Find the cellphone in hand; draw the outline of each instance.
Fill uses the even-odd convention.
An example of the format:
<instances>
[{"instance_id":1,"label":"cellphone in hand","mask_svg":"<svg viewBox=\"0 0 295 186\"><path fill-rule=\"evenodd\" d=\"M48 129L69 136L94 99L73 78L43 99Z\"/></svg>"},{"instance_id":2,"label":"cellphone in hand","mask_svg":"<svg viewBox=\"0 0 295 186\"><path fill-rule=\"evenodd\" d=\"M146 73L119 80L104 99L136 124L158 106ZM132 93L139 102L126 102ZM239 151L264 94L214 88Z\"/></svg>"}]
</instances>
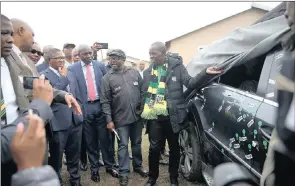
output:
<instances>
[{"instance_id":1,"label":"cellphone in hand","mask_svg":"<svg viewBox=\"0 0 295 186\"><path fill-rule=\"evenodd\" d=\"M40 77L23 77L23 83L24 89L33 89L33 83L34 79L38 79Z\"/></svg>"},{"instance_id":2,"label":"cellphone in hand","mask_svg":"<svg viewBox=\"0 0 295 186\"><path fill-rule=\"evenodd\" d=\"M99 46L99 49L108 49L108 43L102 43L96 42L94 45L95 47Z\"/></svg>"}]
</instances>

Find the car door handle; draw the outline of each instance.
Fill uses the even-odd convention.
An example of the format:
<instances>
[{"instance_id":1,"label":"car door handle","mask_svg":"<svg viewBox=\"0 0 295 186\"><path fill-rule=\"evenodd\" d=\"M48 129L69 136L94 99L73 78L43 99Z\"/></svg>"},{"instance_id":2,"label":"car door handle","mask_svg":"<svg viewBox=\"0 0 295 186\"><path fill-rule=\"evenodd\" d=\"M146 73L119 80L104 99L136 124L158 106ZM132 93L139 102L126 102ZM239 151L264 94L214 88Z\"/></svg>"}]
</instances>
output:
<instances>
[{"instance_id":1,"label":"car door handle","mask_svg":"<svg viewBox=\"0 0 295 186\"><path fill-rule=\"evenodd\" d=\"M271 137L265 130L261 129L260 130L263 136L267 138L268 139L272 138Z\"/></svg>"}]
</instances>

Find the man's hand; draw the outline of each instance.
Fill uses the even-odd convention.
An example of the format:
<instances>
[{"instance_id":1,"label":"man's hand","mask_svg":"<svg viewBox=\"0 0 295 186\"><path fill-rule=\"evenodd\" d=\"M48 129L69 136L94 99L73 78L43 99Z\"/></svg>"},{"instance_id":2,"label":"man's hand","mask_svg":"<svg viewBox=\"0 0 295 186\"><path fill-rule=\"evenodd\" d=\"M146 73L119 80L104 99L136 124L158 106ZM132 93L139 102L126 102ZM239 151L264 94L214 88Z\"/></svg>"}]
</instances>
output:
<instances>
[{"instance_id":1,"label":"man's hand","mask_svg":"<svg viewBox=\"0 0 295 186\"><path fill-rule=\"evenodd\" d=\"M82 111L80 106L75 98L70 94L66 94L65 99L66 103L68 104L69 108L73 108L75 114L80 115L82 115Z\"/></svg>"},{"instance_id":2,"label":"man's hand","mask_svg":"<svg viewBox=\"0 0 295 186\"><path fill-rule=\"evenodd\" d=\"M206 73L209 74L213 75L214 74L219 74L223 72L223 70L217 70L216 67L210 67L206 69Z\"/></svg>"},{"instance_id":3,"label":"man's hand","mask_svg":"<svg viewBox=\"0 0 295 186\"><path fill-rule=\"evenodd\" d=\"M43 120L38 116L34 114L29 109L29 114L27 117L28 123L28 127L26 131L24 131L24 127L23 123L18 124L16 132L13 138L12 137L11 148L12 156L14 161L17 165L19 171L30 168L35 167L41 167L43 162L46 148L46 135Z\"/></svg>"},{"instance_id":4,"label":"man's hand","mask_svg":"<svg viewBox=\"0 0 295 186\"><path fill-rule=\"evenodd\" d=\"M103 46L99 45L97 42L93 44L92 49L95 53L96 52L99 51L102 47Z\"/></svg>"},{"instance_id":5,"label":"man's hand","mask_svg":"<svg viewBox=\"0 0 295 186\"><path fill-rule=\"evenodd\" d=\"M67 69L64 65L64 67L61 68L60 66L58 70L59 72L62 76L67 76Z\"/></svg>"},{"instance_id":6,"label":"man's hand","mask_svg":"<svg viewBox=\"0 0 295 186\"><path fill-rule=\"evenodd\" d=\"M114 128L114 123L112 122L111 122L107 124L107 127L112 133Z\"/></svg>"},{"instance_id":7,"label":"man's hand","mask_svg":"<svg viewBox=\"0 0 295 186\"><path fill-rule=\"evenodd\" d=\"M49 104L49 106L52 102L53 98L53 89L48 80L45 80L45 76L43 75L42 75L38 78L40 79L35 79L33 82L33 99L40 99L45 102Z\"/></svg>"}]
</instances>

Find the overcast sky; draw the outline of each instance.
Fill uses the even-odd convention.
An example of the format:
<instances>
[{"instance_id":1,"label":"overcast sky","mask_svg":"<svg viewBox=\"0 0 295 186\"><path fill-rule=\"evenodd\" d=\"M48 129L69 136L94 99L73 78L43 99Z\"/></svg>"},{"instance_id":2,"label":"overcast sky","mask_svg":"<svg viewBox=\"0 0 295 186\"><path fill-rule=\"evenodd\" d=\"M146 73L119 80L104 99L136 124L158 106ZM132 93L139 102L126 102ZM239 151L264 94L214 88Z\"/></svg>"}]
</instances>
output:
<instances>
[{"instance_id":1,"label":"overcast sky","mask_svg":"<svg viewBox=\"0 0 295 186\"><path fill-rule=\"evenodd\" d=\"M1 13L11 18L19 18L29 23L34 30L35 34L35 41L41 44L41 46L52 44L60 48L67 42L72 42L76 44L91 44L96 41L109 43L109 48L121 48L130 56L147 60L148 58L148 49L151 43L155 41L160 41L164 42L194 30L198 28L248 9L251 7L251 2L121 2L23 2L1 2ZM266 2L259 2L262 4L270 7L274 7L279 3L275 2L268 3Z\"/></svg>"}]
</instances>

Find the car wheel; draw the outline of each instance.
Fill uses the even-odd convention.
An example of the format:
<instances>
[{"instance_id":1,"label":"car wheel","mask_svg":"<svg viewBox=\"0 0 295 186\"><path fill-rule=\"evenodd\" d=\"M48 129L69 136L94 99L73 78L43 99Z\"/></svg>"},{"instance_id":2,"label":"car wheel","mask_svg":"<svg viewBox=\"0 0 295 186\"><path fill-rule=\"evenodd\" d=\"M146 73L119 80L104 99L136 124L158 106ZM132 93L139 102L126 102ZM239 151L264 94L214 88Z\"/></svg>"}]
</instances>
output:
<instances>
[{"instance_id":1,"label":"car wheel","mask_svg":"<svg viewBox=\"0 0 295 186\"><path fill-rule=\"evenodd\" d=\"M202 166L200 150L200 144L199 137L195 129L195 127L193 123L189 122L189 124L187 128L180 131L179 137L179 141L181 153L180 162L180 171L184 178L192 182L198 181L201 182L203 181L202 170Z\"/></svg>"}]
</instances>

